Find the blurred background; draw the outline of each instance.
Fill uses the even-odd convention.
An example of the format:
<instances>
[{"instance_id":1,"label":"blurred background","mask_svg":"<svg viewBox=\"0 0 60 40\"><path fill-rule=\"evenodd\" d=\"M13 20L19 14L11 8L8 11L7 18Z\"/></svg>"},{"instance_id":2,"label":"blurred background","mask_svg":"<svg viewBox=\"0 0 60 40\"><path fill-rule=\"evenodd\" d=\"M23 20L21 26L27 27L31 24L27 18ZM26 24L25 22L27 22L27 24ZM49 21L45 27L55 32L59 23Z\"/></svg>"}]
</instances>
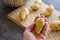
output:
<instances>
[{"instance_id":1,"label":"blurred background","mask_svg":"<svg viewBox=\"0 0 60 40\"><path fill-rule=\"evenodd\" d=\"M60 11L60 0L43 0L46 4L50 5L50 4L54 5L55 9L59 11Z\"/></svg>"},{"instance_id":2,"label":"blurred background","mask_svg":"<svg viewBox=\"0 0 60 40\"><path fill-rule=\"evenodd\" d=\"M5 5L2 0L0 0L0 40L23 40L23 29L19 28L18 27L18 26L14 24L14 23L7 19L7 14L16 9L17 8L10 7ZM55 9L59 11L60 11L60 0L44 0L42 1L49 5L51 4L54 5Z\"/></svg>"}]
</instances>

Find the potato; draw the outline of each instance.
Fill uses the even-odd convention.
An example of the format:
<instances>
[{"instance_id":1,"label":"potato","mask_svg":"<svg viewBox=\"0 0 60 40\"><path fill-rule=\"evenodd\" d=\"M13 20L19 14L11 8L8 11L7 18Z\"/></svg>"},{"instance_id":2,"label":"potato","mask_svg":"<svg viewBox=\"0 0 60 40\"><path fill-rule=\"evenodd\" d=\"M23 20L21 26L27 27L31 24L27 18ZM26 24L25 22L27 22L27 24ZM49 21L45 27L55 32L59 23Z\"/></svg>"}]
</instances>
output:
<instances>
[{"instance_id":1,"label":"potato","mask_svg":"<svg viewBox=\"0 0 60 40\"><path fill-rule=\"evenodd\" d=\"M29 14L29 9L26 7L22 7L24 8L21 8L20 12L20 16L19 16L21 20L24 20Z\"/></svg>"},{"instance_id":2,"label":"potato","mask_svg":"<svg viewBox=\"0 0 60 40\"><path fill-rule=\"evenodd\" d=\"M41 34L40 33L42 30L44 26L45 22L44 18L38 18L37 20L36 18L35 24L36 26L34 30L37 34Z\"/></svg>"},{"instance_id":3,"label":"potato","mask_svg":"<svg viewBox=\"0 0 60 40\"><path fill-rule=\"evenodd\" d=\"M36 1L35 1L33 5L30 7L34 10L38 10L41 6L42 1L38 1L40 0Z\"/></svg>"},{"instance_id":4,"label":"potato","mask_svg":"<svg viewBox=\"0 0 60 40\"><path fill-rule=\"evenodd\" d=\"M54 9L53 5L50 5L47 9L46 7L46 11L49 11L47 12L51 13L55 10Z\"/></svg>"},{"instance_id":5,"label":"potato","mask_svg":"<svg viewBox=\"0 0 60 40\"><path fill-rule=\"evenodd\" d=\"M50 14L51 16L54 10L54 7L51 5L47 8L42 12L41 11L41 15L44 15L46 17L50 16Z\"/></svg>"},{"instance_id":6,"label":"potato","mask_svg":"<svg viewBox=\"0 0 60 40\"><path fill-rule=\"evenodd\" d=\"M52 14L50 13L49 12L45 10L46 11L41 12L41 15L44 15L46 17L50 16Z\"/></svg>"},{"instance_id":7,"label":"potato","mask_svg":"<svg viewBox=\"0 0 60 40\"><path fill-rule=\"evenodd\" d=\"M34 10L38 10L40 7L40 5L38 4L34 4L34 6L33 4L31 8Z\"/></svg>"},{"instance_id":8,"label":"potato","mask_svg":"<svg viewBox=\"0 0 60 40\"><path fill-rule=\"evenodd\" d=\"M53 21L50 25L51 29L57 31L55 30L60 30L60 21Z\"/></svg>"},{"instance_id":9,"label":"potato","mask_svg":"<svg viewBox=\"0 0 60 40\"><path fill-rule=\"evenodd\" d=\"M41 0L37 0L33 3L36 4L42 5L42 1Z\"/></svg>"}]
</instances>

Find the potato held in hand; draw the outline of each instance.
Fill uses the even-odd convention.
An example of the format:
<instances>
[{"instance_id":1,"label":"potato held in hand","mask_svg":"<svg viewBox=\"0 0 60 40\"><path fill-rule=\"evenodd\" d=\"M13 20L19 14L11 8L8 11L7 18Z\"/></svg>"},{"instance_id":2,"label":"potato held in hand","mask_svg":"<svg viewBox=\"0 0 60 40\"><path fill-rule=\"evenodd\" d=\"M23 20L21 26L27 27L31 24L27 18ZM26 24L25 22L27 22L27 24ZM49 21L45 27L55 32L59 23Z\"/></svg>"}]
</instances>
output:
<instances>
[{"instance_id":1,"label":"potato held in hand","mask_svg":"<svg viewBox=\"0 0 60 40\"><path fill-rule=\"evenodd\" d=\"M54 9L54 8L51 4L49 7L44 10L41 14L42 15L46 16L46 17L51 15L53 13Z\"/></svg>"},{"instance_id":2,"label":"potato held in hand","mask_svg":"<svg viewBox=\"0 0 60 40\"><path fill-rule=\"evenodd\" d=\"M52 30L60 30L60 21L53 21L50 26Z\"/></svg>"},{"instance_id":3,"label":"potato held in hand","mask_svg":"<svg viewBox=\"0 0 60 40\"><path fill-rule=\"evenodd\" d=\"M21 20L23 20L29 15L29 11L27 7L22 7L24 8L21 8L20 12L20 16L19 16Z\"/></svg>"},{"instance_id":4,"label":"potato held in hand","mask_svg":"<svg viewBox=\"0 0 60 40\"><path fill-rule=\"evenodd\" d=\"M37 34L41 34L40 33L42 30L44 26L45 22L44 18L39 18L38 19L37 18L35 22L36 28L35 26L35 31Z\"/></svg>"}]
</instances>

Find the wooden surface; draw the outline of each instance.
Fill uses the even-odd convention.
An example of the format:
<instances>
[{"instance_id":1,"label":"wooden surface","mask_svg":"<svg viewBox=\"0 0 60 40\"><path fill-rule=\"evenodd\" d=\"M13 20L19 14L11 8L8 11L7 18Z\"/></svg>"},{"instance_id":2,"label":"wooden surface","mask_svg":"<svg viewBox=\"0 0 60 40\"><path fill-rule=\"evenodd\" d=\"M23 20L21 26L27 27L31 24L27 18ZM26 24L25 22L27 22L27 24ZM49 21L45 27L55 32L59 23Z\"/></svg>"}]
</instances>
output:
<instances>
[{"instance_id":1,"label":"wooden surface","mask_svg":"<svg viewBox=\"0 0 60 40\"><path fill-rule=\"evenodd\" d=\"M60 40L60 31L50 31L50 33L49 31L46 39L49 40Z\"/></svg>"},{"instance_id":2,"label":"wooden surface","mask_svg":"<svg viewBox=\"0 0 60 40\"><path fill-rule=\"evenodd\" d=\"M49 6L44 3L42 3L42 6L38 11L34 12L30 12L29 16L23 21L20 21L19 16L20 8L17 9L9 14L8 13L8 18L14 22L18 25L22 27L22 28L26 28L27 27L33 23L36 16L41 14L39 13L41 12L47 7ZM55 32L51 31L52 32L48 32L47 39L48 40L60 40L60 31ZM58 20L58 18L60 14L60 12L59 12L56 10L55 9L52 15L48 17L48 23L49 25L52 21L57 20ZM31 2L28 2L25 6L29 8L31 10L30 6L31 6L34 1L29 1ZM58 34L57 35L57 33L58 33Z\"/></svg>"}]
</instances>

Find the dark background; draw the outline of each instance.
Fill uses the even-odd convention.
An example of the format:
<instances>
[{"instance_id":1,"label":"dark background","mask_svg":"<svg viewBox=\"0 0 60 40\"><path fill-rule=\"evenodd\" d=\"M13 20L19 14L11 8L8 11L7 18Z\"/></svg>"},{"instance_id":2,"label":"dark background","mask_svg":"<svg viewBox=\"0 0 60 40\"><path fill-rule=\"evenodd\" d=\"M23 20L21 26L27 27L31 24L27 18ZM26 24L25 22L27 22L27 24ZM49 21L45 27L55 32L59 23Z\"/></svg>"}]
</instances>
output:
<instances>
[{"instance_id":1,"label":"dark background","mask_svg":"<svg viewBox=\"0 0 60 40\"><path fill-rule=\"evenodd\" d=\"M17 8L15 8L9 7L5 5L2 1L3 0L0 0L0 40L23 40L23 31L25 30L22 29L17 25L11 21L7 18L7 14L11 12ZM59 11L60 11L60 7L59 4L60 6L60 1L58 0L43 0L44 2L48 4L48 5L53 4L55 8Z\"/></svg>"},{"instance_id":2,"label":"dark background","mask_svg":"<svg viewBox=\"0 0 60 40\"><path fill-rule=\"evenodd\" d=\"M22 36L23 32L23 29L22 29L18 26L9 20L8 21L7 14L16 9L16 8L9 7L5 5L2 1L3 0L0 0L0 40L23 40L23 34Z\"/></svg>"}]
</instances>

